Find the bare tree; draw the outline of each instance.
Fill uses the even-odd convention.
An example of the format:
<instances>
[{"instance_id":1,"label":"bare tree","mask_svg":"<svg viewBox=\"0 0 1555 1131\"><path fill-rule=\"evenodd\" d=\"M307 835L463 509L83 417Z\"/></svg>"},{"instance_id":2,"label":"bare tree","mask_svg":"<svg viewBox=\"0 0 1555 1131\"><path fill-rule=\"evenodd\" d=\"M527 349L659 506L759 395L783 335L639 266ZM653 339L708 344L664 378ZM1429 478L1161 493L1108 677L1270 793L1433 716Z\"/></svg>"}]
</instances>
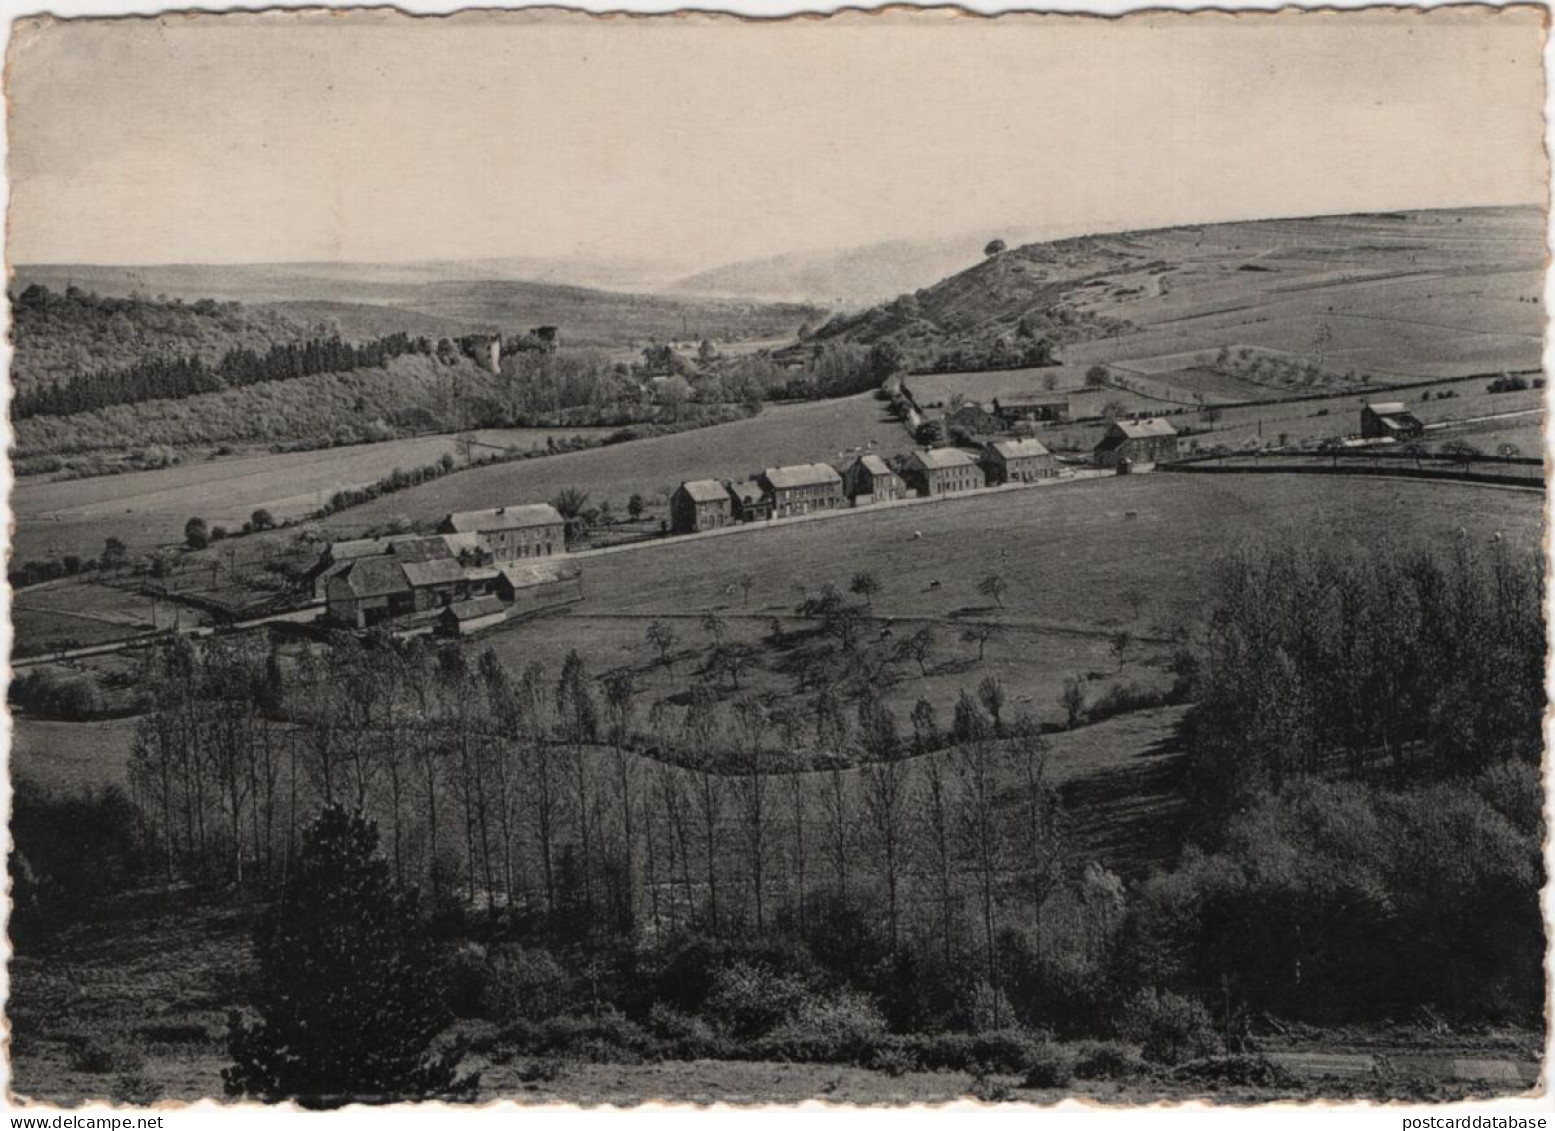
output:
<instances>
[{"instance_id":1,"label":"bare tree","mask_svg":"<svg viewBox=\"0 0 1555 1131\"><path fill-rule=\"evenodd\" d=\"M977 591L982 596L992 598L1001 609L1004 607L1003 596L1008 588L1006 580L999 574L991 573L978 582Z\"/></svg>"},{"instance_id":2,"label":"bare tree","mask_svg":"<svg viewBox=\"0 0 1555 1131\"><path fill-rule=\"evenodd\" d=\"M658 651L661 664L672 670L673 665L672 650L679 639L672 627L664 621L656 619L650 623L645 633L645 640Z\"/></svg>"},{"instance_id":3,"label":"bare tree","mask_svg":"<svg viewBox=\"0 0 1555 1131\"><path fill-rule=\"evenodd\" d=\"M977 645L978 651L977 659L980 664L985 658L986 645L1002 634L1002 626L995 622L975 622L967 626L963 631L960 638L963 643L973 643Z\"/></svg>"}]
</instances>

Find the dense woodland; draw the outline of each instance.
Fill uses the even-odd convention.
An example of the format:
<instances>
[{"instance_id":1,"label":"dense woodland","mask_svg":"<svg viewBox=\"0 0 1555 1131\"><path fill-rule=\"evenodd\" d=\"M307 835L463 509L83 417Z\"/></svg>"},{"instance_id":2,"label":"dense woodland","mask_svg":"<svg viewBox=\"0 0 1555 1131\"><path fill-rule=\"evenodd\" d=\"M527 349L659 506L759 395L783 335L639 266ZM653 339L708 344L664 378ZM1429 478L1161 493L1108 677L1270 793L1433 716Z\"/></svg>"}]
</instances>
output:
<instances>
[{"instance_id":1,"label":"dense woodland","mask_svg":"<svg viewBox=\"0 0 1555 1131\"><path fill-rule=\"evenodd\" d=\"M22 784L17 801L13 933L22 948L47 948L51 934L122 887L196 879L242 902L284 900L300 842L322 805L360 813L375 825L387 884L424 892L423 934L443 940L430 972L449 1012L497 1020L509 1052L612 1057L729 1056L927 1066L980 1062L1053 1072L1051 1039L1109 1041L1107 1056L1171 1062L1242 1046L1253 1017L1328 1023L1429 1016L1539 1026L1542 1014L1541 563L1533 557L1465 539L1447 549L1247 547L1221 563L1211 603L1177 662L1188 700L1188 787L1198 829L1173 868L1127 882L1075 847L1041 730L988 686L964 693L948 719L922 701L903 719L860 686L814 689L797 712L739 692L713 664L671 700L645 702L627 669L595 671L575 653L560 670L508 669L478 646L347 638L279 651L255 636L176 644L150 659L130 795L47 799ZM80 814L91 814L94 841L77 840Z\"/></svg>"}]
</instances>

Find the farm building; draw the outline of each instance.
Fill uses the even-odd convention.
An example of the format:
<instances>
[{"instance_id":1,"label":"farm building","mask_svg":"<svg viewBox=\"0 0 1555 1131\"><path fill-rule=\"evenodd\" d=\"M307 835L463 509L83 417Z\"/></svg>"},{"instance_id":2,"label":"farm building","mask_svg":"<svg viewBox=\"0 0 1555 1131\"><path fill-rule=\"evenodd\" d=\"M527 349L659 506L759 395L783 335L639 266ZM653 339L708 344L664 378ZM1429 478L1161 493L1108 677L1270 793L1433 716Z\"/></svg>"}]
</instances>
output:
<instances>
[{"instance_id":1,"label":"farm building","mask_svg":"<svg viewBox=\"0 0 1555 1131\"><path fill-rule=\"evenodd\" d=\"M879 455L867 454L858 457L842 470L843 490L854 506L899 500L906 497L906 485L900 476Z\"/></svg>"},{"instance_id":2,"label":"farm building","mask_svg":"<svg viewBox=\"0 0 1555 1131\"><path fill-rule=\"evenodd\" d=\"M1041 442L1034 438L992 442L987 445L982 454L981 460L989 486L1015 482L1034 482L1039 480L1057 478L1060 469L1055 458Z\"/></svg>"},{"instance_id":3,"label":"farm building","mask_svg":"<svg viewBox=\"0 0 1555 1131\"><path fill-rule=\"evenodd\" d=\"M495 596L487 595L451 604L441 611L439 628L449 635L469 635L486 628L493 627L505 621L508 607Z\"/></svg>"},{"instance_id":4,"label":"farm building","mask_svg":"<svg viewBox=\"0 0 1555 1131\"><path fill-rule=\"evenodd\" d=\"M724 484L716 480L706 479L683 482L670 497L671 533L682 534L720 528L730 524L733 520L731 496Z\"/></svg>"},{"instance_id":5,"label":"farm building","mask_svg":"<svg viewBox=\"0 0 1555 1131\"><path fill-rule=\"evenodd\" d=\"M746 480L727 484L726 489L731 501L733 518L739 522L744 523L770 520L773 516L773 500L756 482Z\"/></svg>"},{"instance_id":6,"label":"farm building","mask_svg":"<svg viewBox=\"0 0 1555 1131\"><path fill-rule=\"evenodd\" d=\"M908 459L907 478L920 495L930 497L978 489L985 485L984 474L976 461L965 452L954 448L914 450Z\"/></svg>"},{"instance_id":7,"label":"farm building","mask_svg":"<svg viewBox=\"0 0 1555 1131\"><path fill-rule=\"evenodd\" d=\"M565 519L549 504L530 504L448 514L438 527L440 533L474 535L479 547L498 562L534 557L548 557L565 551Z\"/></svg>"},{"instance_id":8,"label":"farm building","mask_svg":"<svg viewBox=\"0 0 1555 1131\"><path fill-rule=\"evenodd\" d=\"M755 482L772 498L773 517L784 518L838 508L844 504L841 475L827 463L809 464L767 469L755 477Z\"/></svg>"},{"instance_id":9,"label":"farm building","mask_svg":"<svg viewBox=\"0 0 1555 1131\"><path fill-rule=\"evenodd\" d=\"M943 423L947 430L959 430L971 436L993 435L1005 430L1001 419L978 402L966 402L944 416Z\"/></svg>"},{"instance_id":10,"label":"farm building","mask_svg":"<svg viewBox=\"0 0 1555 1131\"><path fill-rule=\"evenodd\" d=\"M1114 421L1093 452L1094 461L1098 467L1116 467L1125 462L1134 469L1175 459L1178 455L1178 434L1169 422L1159 418L1135 421Z\"/></svg>"},{"instance_id":11,"label":"farm building","mask_svg":"<svg viewBox=\"0 0 1555 1131\"><path fill-rule=\"evenodd\" d=\"M1361 411L1361 435L1366 438L1390 438L1399 439L1415 437L1423 433L1423 423L1409 411L1403 402L1378 402L1365 404Z\"/></svg>"},{"instance_id":12,"label":"farm building","mask_svg":"<svg viewBox=\"0 0 1555 1131\"><path fill-rule=\"evenodd\" d=\"M355 558L329 577L326 585L327 617L333 623L362 629L386 621L433 611L487 592L494 578L470 577L453 557L406 560L396 552Z\"/></svg>"},{"instance_id":13,"label":"farm building","mask_svg":"<svg viewBox=\"0 0 1555 1131\"><path fill-rule=\"evenodd\" d=\"M1031 395L1015 394L1003 397L995 397L993 401L994 413L1009 426L1022 421L1055 422L1065 422L1071 420L1072 412L1068 394L1050 393L1043 395Z\"/></svg>"}]
</instances>

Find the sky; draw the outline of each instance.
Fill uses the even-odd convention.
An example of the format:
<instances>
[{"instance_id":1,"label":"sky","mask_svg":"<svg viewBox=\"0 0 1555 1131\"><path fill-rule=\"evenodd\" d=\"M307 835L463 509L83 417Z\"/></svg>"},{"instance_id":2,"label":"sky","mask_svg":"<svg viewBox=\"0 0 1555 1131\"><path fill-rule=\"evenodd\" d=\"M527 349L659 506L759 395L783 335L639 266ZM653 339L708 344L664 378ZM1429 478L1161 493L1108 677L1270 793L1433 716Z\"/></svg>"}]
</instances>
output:
<instances>
[{"instance_id":1,"label":"sky","mask_svg":"<svg viewBox=\"0 0 1555 1131\"><path fill-rule=\"evenodd\" d=\"M1079 232L1273 216L1544 200L1542 14L1526 8L1088 18L905 13L762 22L715 16L641 17L502 12L419 19L390 12L272 13L19 23L10 50L10 262L119 264L415 260L529 256L640 260L697 270L749 258L1001 227Z\"/></svg>"}]
</instances>

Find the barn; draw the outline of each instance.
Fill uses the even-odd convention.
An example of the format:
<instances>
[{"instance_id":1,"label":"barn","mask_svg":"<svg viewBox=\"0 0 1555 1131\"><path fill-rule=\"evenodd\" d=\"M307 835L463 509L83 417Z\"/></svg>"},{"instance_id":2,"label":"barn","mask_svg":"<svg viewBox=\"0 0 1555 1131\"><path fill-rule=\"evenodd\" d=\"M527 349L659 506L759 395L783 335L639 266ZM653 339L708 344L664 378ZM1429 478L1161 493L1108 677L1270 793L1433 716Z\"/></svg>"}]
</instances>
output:
<instances>
[{"instance_id":1,"label":"barn","mask_svg":"<svg viewBox=\"0 0 1555 1131\"><path fill-rule=\"evenodd\" d=\"M1176 459L1179 453L1178 434L1168 421L1158 418L1134 421L1114 421L1094 450L1093 459L1097 467L1117 467L1124 463L1136 470Z\"/></svg>"},{"instance_id":2,"label":"barn","mask_svg":"<svg viewBox=\"0 0 1555 1131\"><path fill-rule=\"evenodd\" d=\"M1068 394L1050 393L1045 395L1027 394L1017 394L993 398L994 413L1009 426L1022 421L1047 422L1065 422L1071 419L1072 413Z\"/></svg>"}]
</instances>

